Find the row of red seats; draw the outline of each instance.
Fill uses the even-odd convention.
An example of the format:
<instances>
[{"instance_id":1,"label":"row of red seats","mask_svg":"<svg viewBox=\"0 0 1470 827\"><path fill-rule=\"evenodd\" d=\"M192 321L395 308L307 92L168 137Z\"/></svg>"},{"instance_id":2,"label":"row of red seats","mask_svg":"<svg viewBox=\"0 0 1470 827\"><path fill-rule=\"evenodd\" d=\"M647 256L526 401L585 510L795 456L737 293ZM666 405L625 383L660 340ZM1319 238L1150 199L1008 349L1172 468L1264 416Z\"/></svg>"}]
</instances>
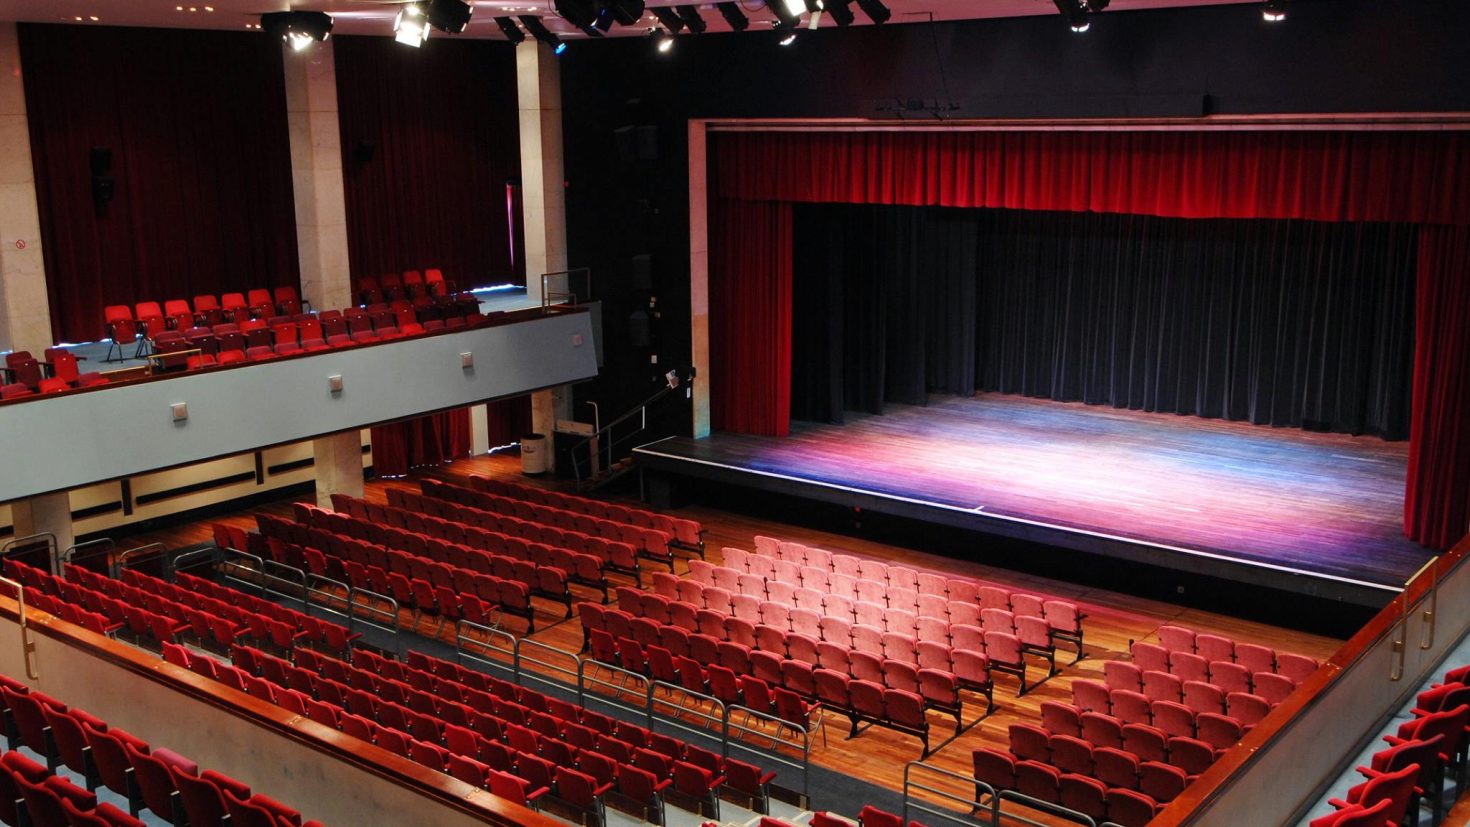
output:
<instances>
[{"instance_id":1,"label":"row of red seats","mask_svg":"<svg viewBox=\"0 0 1470 827\"><path fill-rule=\"evenodd\" d=\"M870 652L881 646L886 651L890 642L901 647L907 639L930 641L954 648L984 651L983 634L993 632L1016 638L1020 651L1046 657L1052 675L1056 670L1056 641L1075 628L1080 636L1080 617L1073 604L1048 601L1066 608L1052 612L1052 620L1036 615L1017 615L1001 609L984 609L975 614L979 625L960 623L943 618L916 615L911 611L864 600L852 601L840 595L823 595L821 610L788 607L785 603L751 594L731 594L725 589L667 576L654 576L652 596L639 592L636 600L644 613L689 615L691 609L738 617L754 623L818 640L832 641ZM972 613L957 611L950 617L970 617ZM680 598L673 601L666 595L673 590ZM1024 683L1024 669L1019 674Z\"/></svg>"},{"instance_id":2,"label":"row of red seats","mask_svg":"<svg viewBox=\"0 0 1470 827\"><path fill-rule=\"evenodd\" d=\"M3 563L4 574L32 591L27 594L29 600L44 611L57 614L62 603L70 602L106 617L106 629L112 633L126 626L140 643L145 638L160 642L172 642L175 632L186 623L178 618L186 608L120 583L116 597L82 587L33 566L8 558Z\"/></svg>"},{"instance_id":3,"label":"row of red seats","mask_svg":"<svg viewBox=\"0 0 1470 827\"><path fill-rule=\"evenodd\" d=\"M370 304L407 298L412 299L422 296L437 296L455 293L455 283L446 279L438 268L429 268L424 271L412 270L405 271L401 277L396 273L389 273L380 278L371 276L360 278L357 283L359 303Z\"/></svg>"},{"instance_id":4,"label":"row of red seats","mask_svg":"<svg viewBox=\"0 0 1470 827\"><path fill-rule=\"evenodd\" d=\"M1108 748L1133 754L1143 761L1173 763L1196 775L1199 767L1213 760L1226 749L1234 745L1237 731L1234 727L1209 723L1202 730L1196 729L1198 737L1177 734L1149 724L1123 720L1106 713L1088 710L1060 701L1043 701L1040 707L1041 719L1040 728L1049 733L1065 735L1083 740L1097 749ZM1184 754L1171 756L1171 744L1179 748Z\"/></svg>"},{"instance_id":5,"label":"row of red seats","mask_svg":"<svg viewBox=\"0 0 1470 827\"><path fill-rule=\"evenodd\" d=\"M1204 633L1173 625L1165 625L1158 628L1159 646L1136 642L1131 649L1133 660L1143 669L1153 669L1185 674L1198 672L1200 660L1208 664L1233 662L1245 667L1251 673L1277 673L1290 677L1295 684L1305 680L1320 666L1316 660L1307 656L1288 652L1280 652L1263 645L1237 641L1223 636Z\"/></svg>"},{"instance_id":6,"label":"row of red seats","mask_svg":"<svg viewBox=\"0 0 1470 827\"><path fill-rule=\"evenodd\" d=\"M51 394L71 389L107 384L109 380L98 372L79 373L77 356L64 348L54 347L44 351L45 361L37 361L29 351L14 351L6 354L4 367L0 369L0 399L18 398L38 394Z\"/></svg>"},{"instance_id":7,"label":"row of red seats","mask_svg":"<svg viewBox=\"0 0 1470 827\"><path fill-rule=\"evenodd\" d=\"M370 543L290 523L283 524L261 514L264 546L258 553L283 564L308 570L347 584L354 588L393 598L400 606L413 609L415 624L426 613L439 617L441 628L444 622L463 619L484 626L498 626L500 622L491 615L495 610L527 619L529 632L534 630L534 609L530 601L531 588L519 580L512 580L383 548ZM298 545L293 537L304 534L309 545Z\"/></svg>"},{"instance_id":8,"label":"row of red seats","mask_svg":"<svg viewBox=\"0 0 1470 827\"><path fill-rule=\"evenodd\" d=\"M503 541L508 553L515 553L515 548L526 543L537 543L557 549L564 549L577 554L589 554L601 559L604 569L633 577L641 583L641 570L637 558L638 546L616 539L558 527L481 509L393 487L387 491L388 504L395 508L482 529L509 538ZM373 519L373 505L367 504L369 518Z\"/></svg>"},{"instance_id":9,"label":"row of red seats","mask_svg":"<svg viewBox=\"0 0 1470 827\"><path fill-rule=\"evenodd\" d=\"M1125 689L1146 694L1152 697L1166 697L1185 683L1206 683L1227 696L1234 693L1246 693L1256 695L1273 707L1282 701L1294 691L1298 681L1293 675L1282 672L1250 672L1249 667L1240 663L1217 661L1205 663L1191 663L1191 667L1169 672L1151 668L1143 669L1150 662L1109 661L1104 664L1104 683L1110 689Z\"/></svg>"},{"instance_id":10,"label":"row of red seats","mask_svg":"<svg viewBox=\"0 0 1470 827\"><path fill-rule=\"evenodd\" d=\"M167 329L185 329L198 324L210 324L279 315L293 315L301 312L302 304L295 286L284 286L273 289L253 289L245 293L224 293L218 298L211 294L196 295L192 303L186 299L173 299L160 303L156 301L142 301L130 306L125 304L104 306L104 337L116 340L120 334L129 342L139 333L147 337Z\"/></svg>"},{"instance_id":11,"label":"row of red seats","mask_svg":"<svg viewBox=\"0 0 1470 827\"><path fill-rule=\"evenodd\" d=\"M1135 734L1135 740L1146 745L1145 753L1136 753L1125 748L1096 745L1086 739L1064 732L1054 732L1034 724L1012 723L1008 729L1009 751L1016 761L1030 760L1055 767L1060 773L1074 773L1098 779L1107 786L1141 791L1160 802L1172 801L1190 783L1216 760L1218 752L1206 742L1178 736L1167 739L1161 747L1153 738L1154 733L1141 737Z\"/></svg>"},{"instance_id":12,"label":"row of red seats","mask_svg":"<svg viewBox=\"0 0 1470 827\"><path fill-rule=\"evenodd\" d=\"M886 680L880 675L910 675L921 669L934 670L950 674L963 687L992 696L992 670L1025 675L1024 653L1016 637L994 632L987 641L977 628L972 636L961 635L960 647L951 647L948 641L919 640L907 635L890 633L823 640L703 609L692 615L686 610L672 612L667 616L586 605L579 608L584 631L603 629L615 638L630 637L645 646L659 645L676 653L686 652L700 662L717 662L742 674L753 673L768 679L781 674L785 660L838 671L864 680ZM906 689L909 682L895 683L891 676L886 681ZM645 611L658 605L635 606L635 611ZM686 605L673 603L670 608Z\"/></svg>"},{"instance_id":13,"label":"row of red seats","mask_svg":"<svg viewBox=\"0 0 1470 827\"><path fill-rule=\"evenodd\" d=\"M981 747L973 753L977 802L1002 791L1011 790L1047 803L1057 805L1084 815L1096 821L1104 821L1124 827L1145 827L1163 807L1163 803L1142 792L1121 787L1109 787L1098 779L1078 773L1061 773L1053 766L1033 760L1016 760L1011 754Z\"/></svg>"},{"instance_id":14,"label":"row of red seats","mask_svg":"<svg viewBox=\"0 0 1470 827\"><path fill-rule=\"evenodd\" d=\"M674 537L674 544L698 553L702 559L704 555L703 527L696 521L672 516L637 507L611 503L597 499L569 494L510 481L490 478L472 473L469 478L472 487L490 494L526 500L532 503L586 514L603 519L666 531Z\"/></svg>"},{"instance_id":15,"label":"row of red seats","mask_svg":"<svg viewBox=\"0 0 1470 827\"><path fill-rule=\"evenodd\" d=\"M409 512L397 513L403 528L354 517L349 514L324 510L308 504L295 503L293 512L299 524L368 542L389 551L401 551L424 560L525 582L533 595L563 603L567 617L571 617L573 597L569 572L562 567L487 550L483 546L496 545L496 538L488 532L453 524Z\"/></svg>"},{"instance_id":16,"label":"row of red seats","mask_svg":"<svg viewBox=\"0 0 1470 827\"><path fill-rule=\"evenodd\" d=\"M1225 703L1217 703L1215 698L1203 695L1187 696L1196 706L1168 700L1151 700L1141 694L1123 690L1109 690L1108 705L1104 706L1087 694L1077 695L1075 688L1080 681L1074 681L1074 706L1083 712L1101 714L1125 724L1142 724L1156 727L1170 736L1197 737L1222 749L1234 744L1266 713L1257 706L1237 699L1233 710ZM1232 711L1247 718L1227 714Z\"/></svg>"},{"instance_id":17,"label":"row of red seats","mask_svg":"<svg viewBox=\"0 0 1470 827\"><path fill-rule=\"evenodd\" d=\"M865 805L859 813L857 819L859 827L904 827L904 822L900 816L879 809L870 805ZM808 823L812 827L851 827L851 822L820 811L814 813ZM766 817L761 819L758 827L796 827L783 820ZM911 820L906 827L925 827L916 820Z\"/></svg>"},{"instance_id":18,"label":"row of red seats","mask_svg":"<svg viewBox=\"0 0 1470 827\"><path fill-rule=\"evenodd\" d=\"M391 505L383 506L345 495L332 494L332 502L336 512L369 523L369 541L377 542L384 526L408 529L427 536L447 540L501 555L565 571L569 582L599 590L605 603L608 598L606 571L611 565L603 555L573 549L560 544L529 540L478 525L473 521ZM627 558L632 558L632 549L626 549Z\"/></svg>"},{"instance_id":19,"label":"row of red seats","mask_svg":"<svg viewBox=\"0 0 1470 827\"><path fill-rule=\"evenodd\" d=\"M1117 689L1088 679L1079 679L1073 683L1073 700L1080 708L1107 712L1128 721L1147 722L1155 703L1181 704L1195 713L1227 714L1240 721L1247 731L1264 717L1275 706L1267 698L1244 692L1225 692L1216 685L1198 681L1179 681L1177 677L1148 671L1142 693L1135 688ZM1174 679L1170 683L1162 678Z\"/></svg>"},{"instance_id":20,"label":"row of red seats","mask_svg":"<svg viewBox=\"0 0 1470 827\"><path fill-rule=\"evenodd\" d=\"M525 521L544 523L556 527L613 539L633 545L640 556L668 563L673 558L669 545L674 535L660 530L611 521L579 513L486 493L436 480L425 479L420 483L424 496L438 498L484 510L509 515Z\"/></svg>"},{"instance_id":21,"label":"row of red seats","mask_svg":"<svg viewBox=\"0 0 1470 827\"><path fill-rule=\"evenodd\" d=\"M145 809L169 823L205 827L227 823L240 827L321 827L317 821L302 823L301 813L226 775L210 770L200 771L196 763L166 748L152 748L148 743L81 710L72 708L11 678L0 676L0 695L12 750L0 758L0 822L45 827L143 827L137 816ZM98 804L95 791L100 785L127 799L128 813L107 803ZM85 789L54 773L63 766L84 778ZM47 761L44 766L13 750L20 743Z\"/></svg>"}]
</instances>

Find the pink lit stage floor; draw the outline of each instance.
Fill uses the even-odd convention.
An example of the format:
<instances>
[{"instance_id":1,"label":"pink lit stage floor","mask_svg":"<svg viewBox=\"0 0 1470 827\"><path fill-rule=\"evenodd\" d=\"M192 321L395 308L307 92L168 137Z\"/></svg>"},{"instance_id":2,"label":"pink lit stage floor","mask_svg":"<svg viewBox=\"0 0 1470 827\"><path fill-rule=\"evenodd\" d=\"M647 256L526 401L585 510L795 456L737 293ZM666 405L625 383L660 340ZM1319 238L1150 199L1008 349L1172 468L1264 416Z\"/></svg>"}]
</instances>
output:
<instances>
[{"instance_id":1,"label":"pink lit stage floor","mask_svg":"<svg viewBox=\"0 0 1470 827\"><path fill-rule=\"evenodd\" d=\"M658 472L709 479L1240 580L1375 605L1383 602L1433 554L1405 538L1401 531L1407 443L1049 401L987 393L973 398L938 397L926 407L891 406L886 415L853 417L843 426L797 423L787 439L720 434L703 439L669 438L636 449L639 465Z\"/></svg>"}]
</instances>

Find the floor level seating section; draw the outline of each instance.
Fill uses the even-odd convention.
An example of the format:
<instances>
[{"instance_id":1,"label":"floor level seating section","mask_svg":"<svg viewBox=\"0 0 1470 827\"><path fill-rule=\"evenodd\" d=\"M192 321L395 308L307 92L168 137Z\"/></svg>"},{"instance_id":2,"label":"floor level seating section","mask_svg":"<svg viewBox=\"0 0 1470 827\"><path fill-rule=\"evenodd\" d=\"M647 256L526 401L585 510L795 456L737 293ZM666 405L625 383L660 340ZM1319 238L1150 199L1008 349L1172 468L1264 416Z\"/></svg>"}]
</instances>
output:
<instances>
[{"instance_id":1,"label":"floor level seating section","mask_svg":"<svg viewBox=\"0 0 1470 827\"><path fill-rule=\"evenodd\" d=\"M1057 641L1068 643L1075 651L1074 663L1083 653L1083 620L1087 617L1074 602L1016 591L992 582L953 577L762 536L755 537L755 552L731 547L723 549L723 567L691 564L691 576L708 584L741 590L742 573L783 585L777 587L784 596L786 586L810 590L792 596L812 600L811 591L879 603L924 617L948 619L952 624L981 625L982 613L991 609L1016 616L1043 619L1050 644L1043 647L1054 651Z\"/></svg>"},{"instance_id":2,"label":"floor level seating section","mask_svg":"<svg viewBox=\"0 0 1470 827\"><path fill-rule=\"evenodd\" d=\"M500 557L490 562L487 553L469 549L444 549L445 542L426 538L425 545L453 560L458 553L465 554L465 567L393 549L363 540L261 514L257 519L262 533L246 535L250 553L347 584L354 589L388 597L411 612L414 625L428 614L440 619L435 634L447 623L461 620L498 629L501 620L495 614L511 614L527 620L527 633L534 631L535 615L531 600L532 588L524 578L536 579L533 563ZM492 573L498 564L507 577Z\"/></svg>"},{"instance_id":3,"label":"floor level seating section","mask_svg":"<svg viewBox=\"0 0 1470 827\"><path fill-rule=\"evenodd\" d=\"M588 709L415 651L402 662L356 648L347 662L304 649L294 663L241 645L235 652L235 666L216 668L241 671L269 687L274 702L303 703L305 716L530 807L547 797L557 798L585 812L599 813L609 792L662 811L666 794L694 799L700 811L711 810L718 817L718 792L763 800L774 773Z\"/></svg>"},{"instance_id":4,"label":"floor level seating section","mask_svg":"<svg viewBox=\"0 0 1470 827\"><path fill-rule=\"evenodd\" d=\"M484 510L509 515L525 521L535 522L624 542L633 546L641 557L665 562L672 567L673 553L670 547L675 535L658 529L611 521L590 515L549 506L538 505L528 501L495 495L462 486L427 479L420 482L423 496L442 499Z\"/></svg>"},{"instance_id":5,"label":"floor level seating section","mask_svg":"<svg viewBox=\"0 0 1470 827\"><path fill-rule=\"evenodd\" d=\"M575 495L509 481L472 474L468 477L472 487L483 492L590 515L598 518L660 530L673 536L673 545L698 553L702 559L704 555L703 527L697 521L675 517L639 507L611 503L603 500Z\"/></svg>"},{"instance_id":6,"label":"floor level seating section","mask_svg":"<svg viewBox=\"0 0 1470 827\"><path fill-rule=\"evenodd\" d=\"M563 603L567 617L571 617L574 594L569 586L580 581L575 575L579 564L606 600L606 592L601 587L606 579L596 558L585 554L579 559L563 548L556 554L545 548L532 549L515 544L513 554L502 534L392 506L378 506L372 511L387 519L380 521L369 517L367 503L338 495L333 500L336 511L328 511L297 502L292 508L299 522L455 566L519 580L525 576L532 595ZM470 551L479 552L480 564L475 566L469 555ZM442 541L430 549L429 540Z\"/></svg>"},{"instance_id":7,"label":"floor level seating section","mask_svg":"<svg viewBox=\"0 0 1470 827\"><path fill-rule=\"evenodd\" d=\"M1043 725L1012 723L1008 729L1008 749L1016 761L1032 761L1053 767L1061 774L1071 773L1097 779L1107 787L1143 792L1162 804L1171 800L1214 762L1222 751L1196 739L1169 735L1162 730L1144 725L1116 726L1117 721L1078 720L1081 716L1057 722L1055 710L1043 710ZM1063 726L1060 730L1052 730L1047 724Z\"/></svg>"},{"instance_id":8,"label":"floor level seating section","mask_svg":"<svg viewBox=\"0 0 1470 827\"><path fill-rule=\"evenodd\" d=\"M517 554L516 550L528 544L540 544L555 549L563 549L576 554L587 554L598 558L604 571L612 571L632 577L641 584L641 569L638 562L638 546L620 540L521 519L510 515L482 509L412 491L390 488L387 493L389 506L504 535L510 553ZM608 597L604 590L604 603ZM584 576L590 581L590 573Z\"/></svg>"},{"instance_id":9,"label":"floor level seating section","mask_svg":"<svg viewBox=\"0 0 1470 827\"><path fill-rule=\"evenodd\" d=\"M802 728L809 728L808 717L800 712L789 715L777 707L777 687L801 700L820 705L849 718L854 736L864 721L918 736L928 752L928 723L924 712L931 709L954 717L957 729L964 728L962 692L976 692L986 697L987 714L994 709L988 658L980 651L951 651L934 643L904 650L922 652L922 663L913 657L893 657L775 631L756 637L754 625L734 617L716 618L709 613L691 626L585 602L578 607L592 660L680 687L692 692L782 718ZM629 590L619 592L625 603Z\"/></svg>"},{"instance_id":10,"label":"floor level seating section","mask_svg":"<svg viewBox=\"0 0 1470 827\"><path fill-rule=\"evenodd\" d=\"M1109 665L1113 672L1108 685L1137 691L1170 693L1176 679L1181 686L1192 682L1214 685L1224 698L1239 693L1257 696L1273 708L1293 692L1298 685L1318 670L1319 663L1311 657L1289 652L1278 652L1270 647L1235 640L1226 636L1200 632L1175 625L1163 625L1158 630L1159 644L1139 640L1130 646L1131 664Z\"/></svg>"},{"instance_id":11,"label":"floor level seating section","mask_svg":"<svg viewBox=\"0 0 1470 827\"><path fill-rule=\"evenodd\" d=\"M603 554L581 550L592 546L605 553L605 544L575 543L575 549L564 535L548 536L537 533L533 539L500 531L498 522L492 519L477 522L472 515L461 515L458 507L443 501L429 500L433 506L447 506L443 508L422 509L413 506L423 499L412 492L399 492L405 496L389 497L389 505L379 505L344 495L333 495L333 506L336 511L360 521L409 530L422 534L562 571L568 583L596 589L605 603L609 598L607 572L614 568ZM561 600L561 592L546 585L543 596ZM631 549L626 549L627 555L631 557Z\"/></svg>"},{"instance_id":12,"label":"floor level seating section","mask_svg":"<svg viewBox=\"0 0 1470 827\"><path fill-rule=\"evenodd\" d=\"M1228 714L1232 708L1215 688L1205 685L1186 696L1187 704L1174 700L1152 698L1140 692L1127 689L1109 689L1105 684L1089 679L1073 681L1073 704L1081 713L1107 717L1121 725L1135 724L1156 727L1171 737L1198 738L1220 751L1232 746L1254 725Z\"/></svg>"},{"instance_id":13,"label":"floor level seating section","mask_svg":"<svg viewBox=\"0 0 1470 827\"><path fill-rule=\"evenodd\" d=\"M1138 789L1110 785L1102 779L1081 773L1061 771L1053 765L1033 759L1019 759L1010 752L980 747L972 755L976 800L982 802L1001 791L1012 791L1082 814L1097 823L1107 822L1124 827L1145 827L1166 804ZM1178 781L1175 768L1150 761L1150 785L1158 784L1167 791L1174 791Z\"/></svg>"},{"instance_id":14,"label":"floor level seating section","mask_svg":"<svg viewBox=\"0 0 1470 827\"><path fill-rule=\"evenodd\" d=\"M259 824L274 827L322 827L316 820L303 823L301 812L225 774L209 769L201 770L197 763L167 748L161 748L80 709L72 708L10 677L0 676L0 697L8 749L0 758L0 823L33 827L65 827L79 825L142 827L142 810L170 824L204 827ZM98 800L97 790L105 788L125 802L126 809ZM22 746L45 761L37 762L21 751Z\"/></svg>"}]
</instances>

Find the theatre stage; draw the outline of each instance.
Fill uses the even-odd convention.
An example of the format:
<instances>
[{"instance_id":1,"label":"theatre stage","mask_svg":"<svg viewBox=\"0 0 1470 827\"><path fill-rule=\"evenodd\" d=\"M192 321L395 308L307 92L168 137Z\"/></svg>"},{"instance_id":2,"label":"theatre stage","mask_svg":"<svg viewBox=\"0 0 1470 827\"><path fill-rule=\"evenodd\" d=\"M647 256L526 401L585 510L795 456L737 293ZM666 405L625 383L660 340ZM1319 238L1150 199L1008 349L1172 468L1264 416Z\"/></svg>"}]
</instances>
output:
<instances>
[{"instance_id":1,"label":"theatre stage","mask_svg":"<svg viewBox=\"0 0 1470 827\"><path fill-rule=\"evenodd\" d=\"M1408 443L1049 401L985 393L972 398L936 397L927 407L890 406L885 416L851 415L845 426L794 423L790 437L776 438L717 433L705 439L667 438L635 449L638 466L660 473L697 478L1085 551L1173 569L1372 606L1383 604L1432 554L1404 537L1401 528Z\"/></svg>"}]
</instances>

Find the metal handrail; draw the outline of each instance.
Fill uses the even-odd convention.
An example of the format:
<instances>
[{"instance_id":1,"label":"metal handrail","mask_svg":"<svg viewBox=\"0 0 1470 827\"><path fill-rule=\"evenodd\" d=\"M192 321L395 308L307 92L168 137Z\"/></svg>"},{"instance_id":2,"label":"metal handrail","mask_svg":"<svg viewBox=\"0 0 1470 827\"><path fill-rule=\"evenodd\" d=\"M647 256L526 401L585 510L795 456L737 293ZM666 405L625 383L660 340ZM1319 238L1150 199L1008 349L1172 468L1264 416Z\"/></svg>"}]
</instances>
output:
<instances>
[{"instance_id":1,"label":"metal handrail","mask_svg":"<svg viewBox=\"0 0 1470 827\"><path fill-rule=\"evenodd\" d=\"M803 806L809 801L811 736L808 729L781 718L739 705L732 705L727 708L722 742L725 758L729 757L731 749L741 749L766 761L773 761L801 772L802 782L801 791ZM770 738L770 734L763 730L750 729L745 723L734 724L731 719L737 711L745 715L747 722L751 717L773 723L777 734L786 731L797 733L802 737L800 743L791 745L798 747L802 757L800 761L788 758L773 749L768 751L758 750L739 739L731 737L731 731Z\"/></svg>"},{"instance_id":2,"label":"metal handrail","mask_svg":"<svg viewBox=\"0 0 1470 827\"><path fill-rule=\"evenodd\" d=\"M650 396L601 427L593 434L572 445L569 454L572 458L574 474L579 483L582 479L580 453L584 447L588 448L590 465L590 454L592 443L597 442L599 452L605 453L607 458L606 467L612 467L614 449L620 440L609 438L604 442L604 438L611 435L614 428L635 417L639 417L639 427L622 439L625 441L647 429L647 411L652 406L677 390L678 386L662 387ZM681 377L681 383L689 381L689 377Z\"/></svg>"},{"instance_id":3,"label":"metal handrail","mask_svg":"<svg viewBox=\"0 0 1470 827\"><path fill-rule=\"evenodd\" d=\"M588 699L594 698L610 705L642 712L651 720L649 699L651 694L651 680L645 675L589 658L579 661L578 690L578 703L585 707ZM642 684L641 703L635 706L624 702L621 698L623 693L634 694L626 687L629 679ZM625 682L616 684L591 674L588 669L589 664L623 676ZM612 688L613 692L611 696L598 692L587 692L588 686Z\"/></svg>"},{"instance_id":4,"label":"metal handrail","mask_svg":"<svg viewBox=\"0 0 1470 827\"><path fill-rule=\"evenodd\" d=\"M542 293L541 298L541 307L544 314L551 305L553 298L565 300L571 305L580 304L577 294L571 290L571 276L580 273L585 274L587 278L587 299L591 298L591 269L587 267L579 267L561 271L554 271L541 274ZM567 276L567 292L555 292L548 289L548 279L555 276Z\"/></svg>"},{"instance_id":5,"label":"metal handrail","mask_svg":"<svg viewBox=\"0 0 1470 827\"><path fill-rule=\"evenodd\" d=\"M520 680L520 656L517 638L513 634L498 628L490 627L460 619L456 624L456 654L457 662L462 663L467 658L509 672L514 680ZM471 643L483 649L502 653L509 656L510 665L468 651L465 643ZM482 632L485 639L476 639L465 634L466 628ZM492 641L499 639L511 641L508 647L497 647Z\"/></svg>"},{"instance_id":6,"label":"metal handrail","mask_svg":"<svg viewBox=\"0 0 1470 827\"><path fill-rule=\"evenodd\" d=\"M116 568L118 576L137 558L148 552L160 553L165 556L165 563L167 564L166 556L169 549L162 543L154 542L123 551L117 558Z\"/></svg>"},{"instance_id":7,"label":"metal handrail","mask_svg":"<svg viewBox=\"0 0 1470 827\"><path fill-rule=\"evenodd\" d=\"M0 546L0 558L8 556L19 547L32 545L37 541L42 541L46 546L48 553L48 568L53 575L61 574L57 569L57 556L56 552L58 545L54 533L48 532L41 532L33 534L14 538ZM30 551L30 548L24 548L23 551Z\"/></svg>"},{"instance_id":8,"label":"metal handrail","mask_svg":"<svg viewBox=\"0 0 1470 827\"><path fill-rule=\"evenodd\" d=\"M678 707L680 713L690 713L697 718L716 724L723 730L728 721L729 711L725 703L711 695L693 691L677 684L656 680L650 682L647 709L647 716L651 725L657 702L652 690L661 688L667 691L669 699L677 695L695 699L697 706L691 709L680 703ZM704 727L697 731L682 721L677 715L666 716L665 724L679 730L707 738L710 734ZM705 713L699 704L708 703L713 711ZM670 703L667 699L663 703Z\"/></svg>"},{"instance_id":9,"label":"metal handrail","mask_svg":"<svg viewBox=\"0 0 1470 827\"><path fill-rule=\"evenodd\" d=\"M23 659L27 677L32 680L40 679L35 658L36 654L36 646L30 635L27 619L26 606L24 596L24 586L16 580L0 576L0 583L14 588L18 609L18 622L22 646Z\"/></svg>"},{"instance_id":10,"label":"metal handrail","mask_svg":"<svg viewBox=\"0 0 1470 827\"><path fill-rule=\"evenodd\" d=\"M85 553L88 559L96 555L91 551L98 547L106 550L100 553L108 557L108 572L110 576L115 575L112 558L116 547L114 541L109 538L101 538L73 545L61 554L59 560L59 566L64 572L66 564L77 564L77 557L79 553Z\"/></svg>"},{"instance_id":11,"label":"metal handrail","mask_svg":"<svg viewBox=\"0 0 1470 827\"><path fill-rule=\"evenodd\" d=\"M362 623L390 634L393 638L395 652L401 654L404 648L404 644L398 622L401 606L395 598L364 589L349 586L348 597L348 632L352 631L355 624ZM365 609L370 616L387 617L391 618L391 625L386 625L358 617L358 608ZM373 600L386 604L388 608L377 607L370 602L360 602L356 599L362 594Z\"/></svg>"},{"instance_id":12,"label":"metal handrail","mask_svg":"<svg viewBox=\"0 0 1470 827\"><path fill-rule=\"evenodd\" d=\"M999 825L1000 796L998 791L990 785L975 778L920 761L911 761L904 767L902 818L904 824L911 822L910 810L914 810L935 817L949 819L959 823L973 824L970 814L980 810L990 811L989 824ZM966 797L923 783L913 776L918 770L960 782L965 788L977 790L973 797ZM913 791L924 792L964 807L964 816L959 815L957 811L941 808L916 796ZM990 803L986 804L983 799L988 799Z\"/></svg>"},{"instance_id":13,"label":"metal handrail","mask_svg":"<svg viewBox=\"0 0 1470 827\"><path fill-rule=\"evenodd\" d=\"M1001 801L1014 801L1028 808L1089 827L1097 827L1097 821L1083 813L1011 790L1003 790L997 795ZM1001 814L1010 819L1038 827L1051 827L1052 822L1034 820L1013 812Z\"/></svg>"},{"instance_id":14,"label":"metal handrail","mask_svg":"<svg viewBox=\"0 0 1470 827\"><path fill-rule=\"evenodd\" d=\"M534 671L528 671L522 668L522 664L529 663L555 673L569 676L574 680L581 669L583 659L578 655L526 637L515 638L516 655L515 660L518 681L524 685L527 680L533 680L546 685L564 690L564 684ZM574 665L571 669L534 654L539 652L547 652L569 658ZM533 654L528 654L524 651L528 647Z\"/></svg>"}]
</instances>

